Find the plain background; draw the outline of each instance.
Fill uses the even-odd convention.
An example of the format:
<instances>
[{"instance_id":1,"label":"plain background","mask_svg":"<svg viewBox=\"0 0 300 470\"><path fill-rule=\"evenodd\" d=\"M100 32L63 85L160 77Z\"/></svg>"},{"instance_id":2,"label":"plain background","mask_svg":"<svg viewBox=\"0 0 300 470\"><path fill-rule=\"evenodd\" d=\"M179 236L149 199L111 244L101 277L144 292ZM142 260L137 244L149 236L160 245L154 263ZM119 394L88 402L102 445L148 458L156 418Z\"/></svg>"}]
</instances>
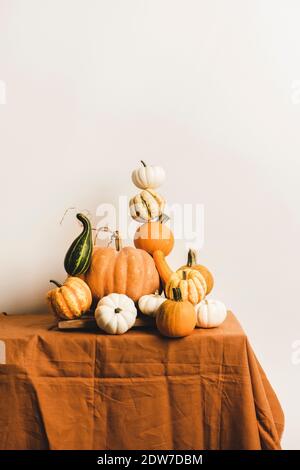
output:
<instances>
[{"instance_id":1,"label":"plain background","mask_svg":"<svg viewBox=\"0 0 300 470\"><path fill-rule=\"evenodd\" d=\"M214 297L224 301L236 314L247 332L255 351L279 397L286 415L286 429L283 441L284 448L300 448L300 366L292 363L293 342L300 339L299 290L300 193L299 184L300 158L299 126L300 122L300 5L298 0L147 0L0 0L0 80L5 81L7 103L0 105L0 201L1 206L0 261L1 310L10 313L45 311L44 298L49 278L64 278L62 263L65 251L78 230L73 213L68 215L62 227L58 223L67 207L88 208L94 215L97 205L103 202L117 203L119 195L133 195L135 191L130 179L131 172L141 158L166 169L168 179L160 190L169 202L205 204L205 241L200 260L211 269L216 279ZM186 259L183 243L178 242L170 260L175 268Z\"/></svg>"}]
</instances>

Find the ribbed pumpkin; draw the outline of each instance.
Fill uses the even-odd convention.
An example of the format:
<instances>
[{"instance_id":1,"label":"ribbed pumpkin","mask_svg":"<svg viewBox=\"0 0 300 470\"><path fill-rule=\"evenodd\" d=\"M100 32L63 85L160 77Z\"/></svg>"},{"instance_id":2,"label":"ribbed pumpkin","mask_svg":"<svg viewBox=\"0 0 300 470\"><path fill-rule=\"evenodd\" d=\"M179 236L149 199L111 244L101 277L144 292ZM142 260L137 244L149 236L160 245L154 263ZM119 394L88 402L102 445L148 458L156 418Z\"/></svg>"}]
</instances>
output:
<instances>
[{"instance_id":1,"label":"ribbed pumpkin","mask_svg":"<svg viewBox=\"0 0 300 470\"><path fill-rule=\"evenodd\" d=\"M139 222L146 222L150 220L155 219L161 216L162 214L165 203L164 199L157 193L154 190L148 189L142 191L137 195L130 200L129 205L130 209L130 213L133 219Z\"/></svg>"},{"instance_id":2,"label":"ribbed pumpkin","mask_svg":"<svg viewBox=\"0 0 300 470\"><path fill-rule=\"evenodd\" d=\"M218 326L222 324L226 318L227 314L227 310L225 305L221 302L217 300L209 299L205 299L199 303L195 308L197 321L197 326L204 328L213 328Z\"/></svg>"},{"instance_id":3,"label":"ribbed pumpkin","mask_svg":"<svg viewBox=\"0 0 300 470\"><path fill-rule=\"evenodd\" d=\"M98 327L107 333L112 334L123 334L131 328L135 322L137 314L137 310L133 301L127 295L114 293L102 298L99 302L95 311L95 317Z\"/></svg>"},{"instance_id":4,"label":"ribbed pumpkin","mask_svg":"<svg viewBox=\"0 0 300 470\"><path fill-rule=\"evenodd\" d=\"M157 293L155 294L151 294L142 296L139 300L138 303L139 309L143 314L151 317L155 317L159 307L166 299Z\"/></svg>"},{"instance_id":5,"label":"ribbed pumpkin","mask_svg":"<svg viewBox=\"0 0 300 470\"><path fill-rule=\"evenodd\" d=\"M207 288L205 280L201 273L195 270L191 269L186 269L182 270L180 269L171 275L171 276L165 287L165 293L167 298L173 299L174 288L179 288L181 292L182 299L190 302L195 305L197 304L205 297Z\"/></svg>"},{"instance_id":6,"label":"ribbed pumpkin","mask_svg":"<svg viewBox=\"0 0 300 470\"><path fill-rule=\"evenodd\" d=\"M162 215L159 221L152 221L144 224L137 229L134 238L134 243L137 248L143 249L152 255L157 251L160 251L166 256L171 252L174 246L174 237L172 232L164 222L170 217Z\"/></svg>"},{"instance_id":7,"label":"ribbed pumpkin","mask_svg":"<svg viewBox=\"0 0 300 470\"><path fill-rule=\"evenodd\" d=\"M190 249L188 253L187 265L181 267L180 269L184 269L188 268L196 270L200 272L203 276L206 282L207 286L207 290L206 295L207 295L212 291L214 284L214 279L212 275L208 269L205 266L197 264L196 256L196 252L194 250Z\"/></svg>"},{"instance_id":8,"label":"ribbed pumpkin","mask_svg":"<svg viewBox=\"0 0 300 470\"><path fill-rule=\"evenodd\" d=\"M145 162L141 160L142 166L132 172L132 181L138 188L143 189L154 189L160 186L164 182L165 178L165 172L163 168L159 166L147 166Z\"/></svg>"},{"instance_id":9,"label":"ribbed pumpkin","mask_svg":"<svg viewBox=\"0 0 300 470\"><path fill-rule=\"evenodd\" d=\"M196 313L192 304L188 301L183 301L181 294L181 290L178 288L174 288L173 291L172 296L174 300L166 300L159 308L156 317L156 324L158 329L162 335L170 337L182 337L191 334L196 325Z\"/></svg>"},{"instance_id":10,"label":"ribbed pumpkin","mask_svg":"<svg viewBox=\"0 0 300 470\"><path fill-rule=\"evenodd\" d=\"M90 268L82 277L89 286L94 299L98 300L107 295L113 293L124 294L131 298L135 303L143 295L154 293L159 289L160 283L159 276L152 258L146 251L132 247L121 247L121 241L118 232L115 232L115 247L103 247L95 246L93 251Z\"/></svg>"},{"instance_id":11,"label":"ribbed pumpkin","mask_svg":"<svg viewBox=\"0 0 300 470\"><path fill-rule=\"evenodd\" d=\"M91 307L92 299L92 294L87 284L81 279L77 277L68 277L63 285L55 281L49 281L53 283L58 287L47 292L47 300L52 310L57 317L64 319L73 319L79 317Z\"/></svg>"}]
</instances>

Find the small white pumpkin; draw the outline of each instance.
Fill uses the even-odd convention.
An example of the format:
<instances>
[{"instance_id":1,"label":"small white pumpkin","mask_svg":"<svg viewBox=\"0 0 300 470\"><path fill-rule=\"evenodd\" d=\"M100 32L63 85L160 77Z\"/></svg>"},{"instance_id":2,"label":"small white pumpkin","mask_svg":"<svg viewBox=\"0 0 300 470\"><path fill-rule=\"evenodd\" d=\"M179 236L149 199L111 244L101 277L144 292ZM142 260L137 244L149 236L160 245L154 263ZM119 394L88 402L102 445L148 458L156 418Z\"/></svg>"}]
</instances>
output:
<instances>
[{"instance_id":1,"label":"small white pumpkin","mask_svg":"<svg viewBox=\"0 0 300 470\"><path fill-rule=\"evenodd\" d=\"M149 295L145 295L140 298L138 302L139 310L144 314L151 317L156 317L156 314L161 304L167 300L167 299L158 294L151 294Z\"/></svg>"},{"instance_id":2,"label":"small white pumpkin","mask_svg":"<svg viewBox=\"0 0 300 470\"><path fill-rule=\"evenodd\" d=\"M141 160L142 167L133 171L132 174L132 180L135 185L136 186L141 189L154 189L162 185L165 179L165 172L163 168L159 166L148 166Z\"/></svg>"},{"instance_id":3,"label":"small white pumpkin","mask_svg":"<svg viewBox=\"0 0 300 470\"><path fill-rule=\"evenodd\" d=\"M133 219L143 223L147 222L153 219L156 219L162 215L163 210L165 203L164 198L154 191L149 189L142 191L131 199L129 203L130 211L131 215Z\"/></svg>"},{"instance_id":4,"label":"small white pumpkin","mask_svg":"<svg viewBox=\"0 0 300 470\"><path fill-rule=\"evenodd\" d=\"M112 334L122 334L129 330L135 323L137 312L135 305L132 299L123 294L113 293L102 298L98 303L95 313L95 317L98 327L107 333Z\"/></svg>"},{"instance_id":5,"label":"small white pumpkin","mask_svg":"<svg viewBox=\"0 0 300 470\"><path fill-rule=\"evenodd\" d=\"M221 302L217 300L209 299L205 299L195 306L197 321L196 326L203 328L211 328L216 327L223 323L226 318L227 314L227 310L225 305Z\"/></svg>"}]
</instances>

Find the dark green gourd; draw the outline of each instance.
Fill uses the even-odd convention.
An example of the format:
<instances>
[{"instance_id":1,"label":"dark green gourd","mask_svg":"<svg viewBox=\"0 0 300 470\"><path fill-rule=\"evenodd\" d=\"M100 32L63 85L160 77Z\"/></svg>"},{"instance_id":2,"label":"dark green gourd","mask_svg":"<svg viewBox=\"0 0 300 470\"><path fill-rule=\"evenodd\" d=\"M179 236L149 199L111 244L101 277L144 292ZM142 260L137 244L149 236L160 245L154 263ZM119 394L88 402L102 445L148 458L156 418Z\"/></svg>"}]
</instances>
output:
<instances>
[{"instance_id":1,"label":"dark green gourd","mask_svg":"<svg viewBox=\"0 0 300 470\"><path fill-rule=\"evenodd\" d=\"M73 276L85 273L88 269L90 265L93 248L92 229L90 221L84 214L78 213L76 216L79 221L83 224L83 229L81 233L73 242L67 252L65 258L64 262L64 266L66 271L69 275Z\"/></svg>"}]
</instances>

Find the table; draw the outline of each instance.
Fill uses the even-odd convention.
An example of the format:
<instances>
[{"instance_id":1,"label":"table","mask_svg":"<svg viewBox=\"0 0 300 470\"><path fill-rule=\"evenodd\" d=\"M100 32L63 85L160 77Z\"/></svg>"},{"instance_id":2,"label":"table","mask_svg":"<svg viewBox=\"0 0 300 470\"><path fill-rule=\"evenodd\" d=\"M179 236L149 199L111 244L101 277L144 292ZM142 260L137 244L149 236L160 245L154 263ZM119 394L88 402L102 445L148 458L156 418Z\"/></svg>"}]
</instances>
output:
<instances>
[{"instance_id":1,"label":"table","mask_svg":"<svg viewBox=\"0 0 300 470\"><path fill-rule=\"evenodd\" d=\"M174 449L178 450L213 449L279 449L284 423L284 417L278 400L253 352L246 336L233 314L229 312L226 321L218 328L208 330L196 329L191 336L180 339L162 338L155 329L135 329L121 336L110 336L100 332L62 332L55 329L54 318L49 314L0 316L0 348L4 364L0 364L0 449L74 449L145 450Z\"/></svg>"}]
</instances>

